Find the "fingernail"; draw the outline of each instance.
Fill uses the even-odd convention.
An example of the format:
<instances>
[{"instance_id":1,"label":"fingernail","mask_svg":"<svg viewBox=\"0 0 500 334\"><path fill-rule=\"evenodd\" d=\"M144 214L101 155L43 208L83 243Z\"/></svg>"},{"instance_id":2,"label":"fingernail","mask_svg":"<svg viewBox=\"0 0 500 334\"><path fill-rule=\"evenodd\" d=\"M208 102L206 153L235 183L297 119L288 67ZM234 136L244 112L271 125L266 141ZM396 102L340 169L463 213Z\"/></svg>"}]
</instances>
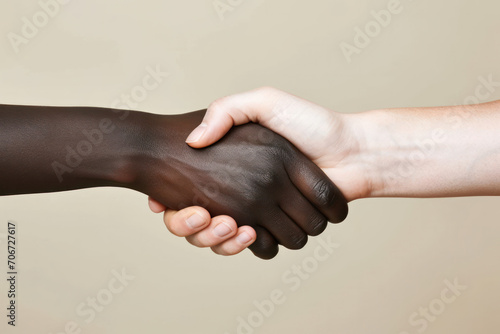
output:
<instances>
[{"instance_id":1,"label":"fingernail","mask_svg":"<svg viewBox=\"0 0 500 334\"><path fill-rule=\"evenodd\" d=\"M198 127L193 130L186 140L187 143L197 142L203 135L205 133L207 126L207 124L203 123L201 123Z\"/></svg>"},{"instance_id":2,"label":"fingernail","mask_svg":"<svg viewBox=\"0 0 500 334\"><path fill-rule=\"evenodd\" d=\"M247 232L243 232L237 236L237 241L241 244L246 244L251 241L252 238L251 237Z\"/></svg>"},{"instance_id":3,"label":"fingernail","mask_svg":"<svg viewBox=\"0 0 500 334\"><path fill-rule=\"evenodd\" d=\"M228 225L225 223L221 223L215 227L213 231L214 234L219 237L223 237L229 234L232 230L229 225Z\"/></svg>"},{"instance_id":4,"label":"fingernail","mask_svg":"<svg viewBox=\"0 0 500 334\"><path fill-rule=\"evenodd\" d=\"M186 224L192 229L194 229L198 228L204 224L205 223L205 219L200 215L197 213L196 213L192 215L185 220Z\"/></svg>"}]
</instances>

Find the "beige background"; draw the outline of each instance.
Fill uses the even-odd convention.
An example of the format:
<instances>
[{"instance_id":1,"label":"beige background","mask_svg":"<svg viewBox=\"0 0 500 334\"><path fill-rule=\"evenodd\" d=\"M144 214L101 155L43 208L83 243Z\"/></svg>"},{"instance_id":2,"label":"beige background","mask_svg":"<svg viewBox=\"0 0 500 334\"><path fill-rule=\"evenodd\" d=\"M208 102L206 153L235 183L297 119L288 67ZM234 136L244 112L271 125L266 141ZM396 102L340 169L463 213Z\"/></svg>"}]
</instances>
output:
<instances>
[{"instance_id":1,"label":"beige background","mask_svg":"<svg viewBox=\"0 0 500 334\"><path fill-rule=\"evenodd\" d=\"M499 198L419 199L373 199L350 203L351 214L343 225L331 226L300 251L282 250L276 259L265 262L253 257L248 251L231 258L218 257L205 249L197 249L167 232L159 215L149 213L144 195L121 189L94 189L66 193L0 198L0 237L5 237L8 218L19 224L19 300L18 325L15 329L5 326L6 281L0 283L1 333L65 333L65 325L73 320L84 333L237 333L238 317L258 319L254 302L267 299L275 288L282 291L286 300L256 328L238 333L409 333L496 333L499 327L500 227L498 218ZM353 44L356 26L363 27L373 19L369 11L386 8L389 0L309 1L230 1L232 10L219 17L211 0L187 1L73 1L62 6L54 17L16 53L7 36L10 32L21 34L23 16L29 19L41 10L37 0L4 2L0 8L0 103L110 106L115 99L140 84L148 66L164 68L171 75L139 105L138 109L159 113L181 113L205 107L215 98L268 84L345 113L384 107L461 104L479 85L478 77L491 75L500 81L499 2L491 1L445 0L441 1L401 0L403 10L348 63L339 46L342 41ZM113 276L112 271L124 269L136 278L89 323L75 311L78 305L106 288ZM408 320L411 315L439 298L446 281L456 279L468 288L424 329L413 325ZM311 263L318 241L330 238L340 246L307 277L295 292L283 278L293 266ZM5 239L0 241L1 278L6 271ZM499 89L488 100L500 99Z\"/></svg>"}]
</instances>

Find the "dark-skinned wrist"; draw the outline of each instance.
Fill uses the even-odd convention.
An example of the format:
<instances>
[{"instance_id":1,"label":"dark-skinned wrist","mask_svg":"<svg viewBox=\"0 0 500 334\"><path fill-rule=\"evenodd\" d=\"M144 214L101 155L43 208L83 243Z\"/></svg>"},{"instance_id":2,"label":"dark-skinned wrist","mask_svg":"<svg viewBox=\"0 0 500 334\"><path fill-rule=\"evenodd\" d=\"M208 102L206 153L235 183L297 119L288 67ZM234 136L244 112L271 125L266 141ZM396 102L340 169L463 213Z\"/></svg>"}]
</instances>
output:
<instances>
[{"instance_id":1,"label":"dark-skinned wrist","mask_svg":"<svg viewBox=\"0 0 500 334\"><path fill-rule=\"evenodd\" d=\"M128 132L130 149L130 153L126 158L129 171L116 171L115 175L121 175L125 174L134 176L124 182L123 186L144 193L160 201L170 189L179 191L174 179L179 172L184 166L178 166L178 156L179 152L177 148L181 145L191 149L183 142L184 134L180 134L176 126L176 115L159 115L144 113L137 113L134 118ZM186 207L190 202L187 202L181 206ZM162 203L166 205L169 203Z\"/></svg>"},{"instance_id":2,"label":"dark-skinned wrist","mask_svg":"<svg viewBox=\"0 0 500 334\"><path fill-rule=\"evenodd\" d=\"M78 136L81 140L68 145L66 158L64 162L68 164L68 156L73 159L76 167L72 168L71 172L64 175L64 179L62 183L66 182L85 185L85 187L111 186L129 188L133 189L138 176L139 165L143 157L149 155L148 148L148 128L151 123L152 114L134 111L99 108L89 108L84 112L91 118L88 125L81 129L83 136Z\"/></svg>"}]
</instances>

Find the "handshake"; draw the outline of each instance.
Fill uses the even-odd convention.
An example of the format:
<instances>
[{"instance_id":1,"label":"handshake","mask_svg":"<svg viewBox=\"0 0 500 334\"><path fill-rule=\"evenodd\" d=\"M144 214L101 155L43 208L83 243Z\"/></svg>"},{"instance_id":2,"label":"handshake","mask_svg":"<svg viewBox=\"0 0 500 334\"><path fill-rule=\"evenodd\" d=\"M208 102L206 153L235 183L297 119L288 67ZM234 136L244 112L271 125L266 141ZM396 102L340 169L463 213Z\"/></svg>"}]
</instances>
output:
<instances>
[{"instance_id":1,"label":"handshake","mask_svg":"<svg viewBox=\"0 0 500 334\"><path fill-rule=\"evenodd\" d=\"M271 88L262 88L257 90L224 98L213 103L207 110L176 116L169 116L155 126L155 158L143 163L143 173L147 175L150 170L161 171L158 175L144 179L138 183L137 189L150 195L149 203L152 210L157 213L165 211L165 222L169 230L176 235L186 237L189 242L198 247L211 247L217 254L230 255L238 253L248 246L256 256L265 259L273 258L278 252L278 243L289 249L299 249L305 245L309 236L316 236L325 230L328 221L338 223L345 219L348 211L346 198L331 179L336 176L333 168L341 164L343 156L355 142L343 143L333 139L345 134L341 116L299 98ZM163 143L176 143L166 147Z\"/></svg>"},{"instance_id":2,"label":"handshake","mask_svg":"<svg viewBox=\"0 0 500 334\"><path fill-rule=\"evenodd\" d=\"M322 170L283 137L257 124L248 124L232 128L221 140L210 146L198 149L191 148L184 142L190 132L202 122L205 110L181 115L162 117L149 127L155 139L148 142L153 144L147 149L149 155L138 160L139 169L133 187L156 200L149 200L154 212L166 209L183 209L192 205L199 206L184 210L184 219L177 216L178 223L170 228L175 234L185 236L196 245L204 247L233 248L228 254L235 254L255 239L249 248L260 258L269 259L278 254L278 243L289 249L300 249L306 244L308 235L315 236L324 231L328 221L335 223L341 222L347 215L347 202L341 192ZM206 218L214 215L213 224ZM236 221L238 226L246 226L237 231ZM181 233L184 226L189 231ZM248 230L249 225L254 231Z\"/></svg>"},{"instance_id":3,"label":"handshake","mask_svg":"<svg viewBox=\"0 0 500 334\"><path fill-rule=\"evenodd\" d=\"M233 255L248 247L260 258L269 259L277 255L279 243L290 250L305 246L308 237L320 234L329 222L336 223L343 221L347 214L347 202L366 197L434 197L500 195L500 177L496 177L500 160L495 140L500 119L500 101L472 106L384 109L351 114L341 114L272 88L261 88L256 90L223 98L215 102L206 110L177 115L158 115L132 111L82 107L47 107L0 105L0 195L38 193L107 186L130 188L149 195L149 206L156 213L165 211L164 219L168 230L199 247L210 247L218 254ZM457 125L458 116L474 108L474 121ZM68 151L78 155L78 162L63 166ZM93 129L101 129L102 134L91 143L87 140Z\"/></svg>"},{"instance_id":4,"label":"handshake","mask_svg":"<svg viewBox=\"0 0 500 334\"><path fill-rule=\"evenodd\" d=\"M299 249L306 244L308 237L320 234L327 227L327 221L338 223L345 219L347 212L347 200L321 167L334 166L338 161L331 161L325 150L338 151L339 147L328 145L326 135L340 130L341 124L332 118L307 121L312 116L306 102L272 88L263 88L240 96L228 97L213 104L209 109L180 115L159 115L133 111L83 107L49 107L0 105L0 147L2 154L0 165L0 195L8 195L62 191L91 187L114 186L137 190L150 196L150 206L154 212L166 211L165 220L170 230L177 235L186 236L191 243L203 247L210 247L219 254L235 254L248 247L260 258L269 259L277 255L279 243L288 249ZM272 123L281 128L281 137L277 132ZM89 138L96 134L100 130L98 138ZM244 124L250 122L263 124Z\"/></svg>"}]
</instances>

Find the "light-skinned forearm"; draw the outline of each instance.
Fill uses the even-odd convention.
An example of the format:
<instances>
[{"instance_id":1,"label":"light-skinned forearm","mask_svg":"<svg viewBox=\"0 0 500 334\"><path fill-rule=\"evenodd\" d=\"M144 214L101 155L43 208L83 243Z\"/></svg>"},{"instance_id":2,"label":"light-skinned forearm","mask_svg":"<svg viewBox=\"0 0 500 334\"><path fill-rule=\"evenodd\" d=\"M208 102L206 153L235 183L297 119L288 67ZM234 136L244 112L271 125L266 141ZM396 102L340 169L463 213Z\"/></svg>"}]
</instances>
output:
<instances>
[{"instance_id":1,"label":"light-skinned forearm","mask_svg":"<svg viewBox=\"0 0 500 334\"><path fill-rule=\"evenodd\" d=\"M370 186L366 197L439 197L464 196L500 195L500 100L479 105L426 108L387 109L364 112L345 116L346 124L355 136L359 146L350 160L362 170Z\"/></svg>"}]
</instances>

